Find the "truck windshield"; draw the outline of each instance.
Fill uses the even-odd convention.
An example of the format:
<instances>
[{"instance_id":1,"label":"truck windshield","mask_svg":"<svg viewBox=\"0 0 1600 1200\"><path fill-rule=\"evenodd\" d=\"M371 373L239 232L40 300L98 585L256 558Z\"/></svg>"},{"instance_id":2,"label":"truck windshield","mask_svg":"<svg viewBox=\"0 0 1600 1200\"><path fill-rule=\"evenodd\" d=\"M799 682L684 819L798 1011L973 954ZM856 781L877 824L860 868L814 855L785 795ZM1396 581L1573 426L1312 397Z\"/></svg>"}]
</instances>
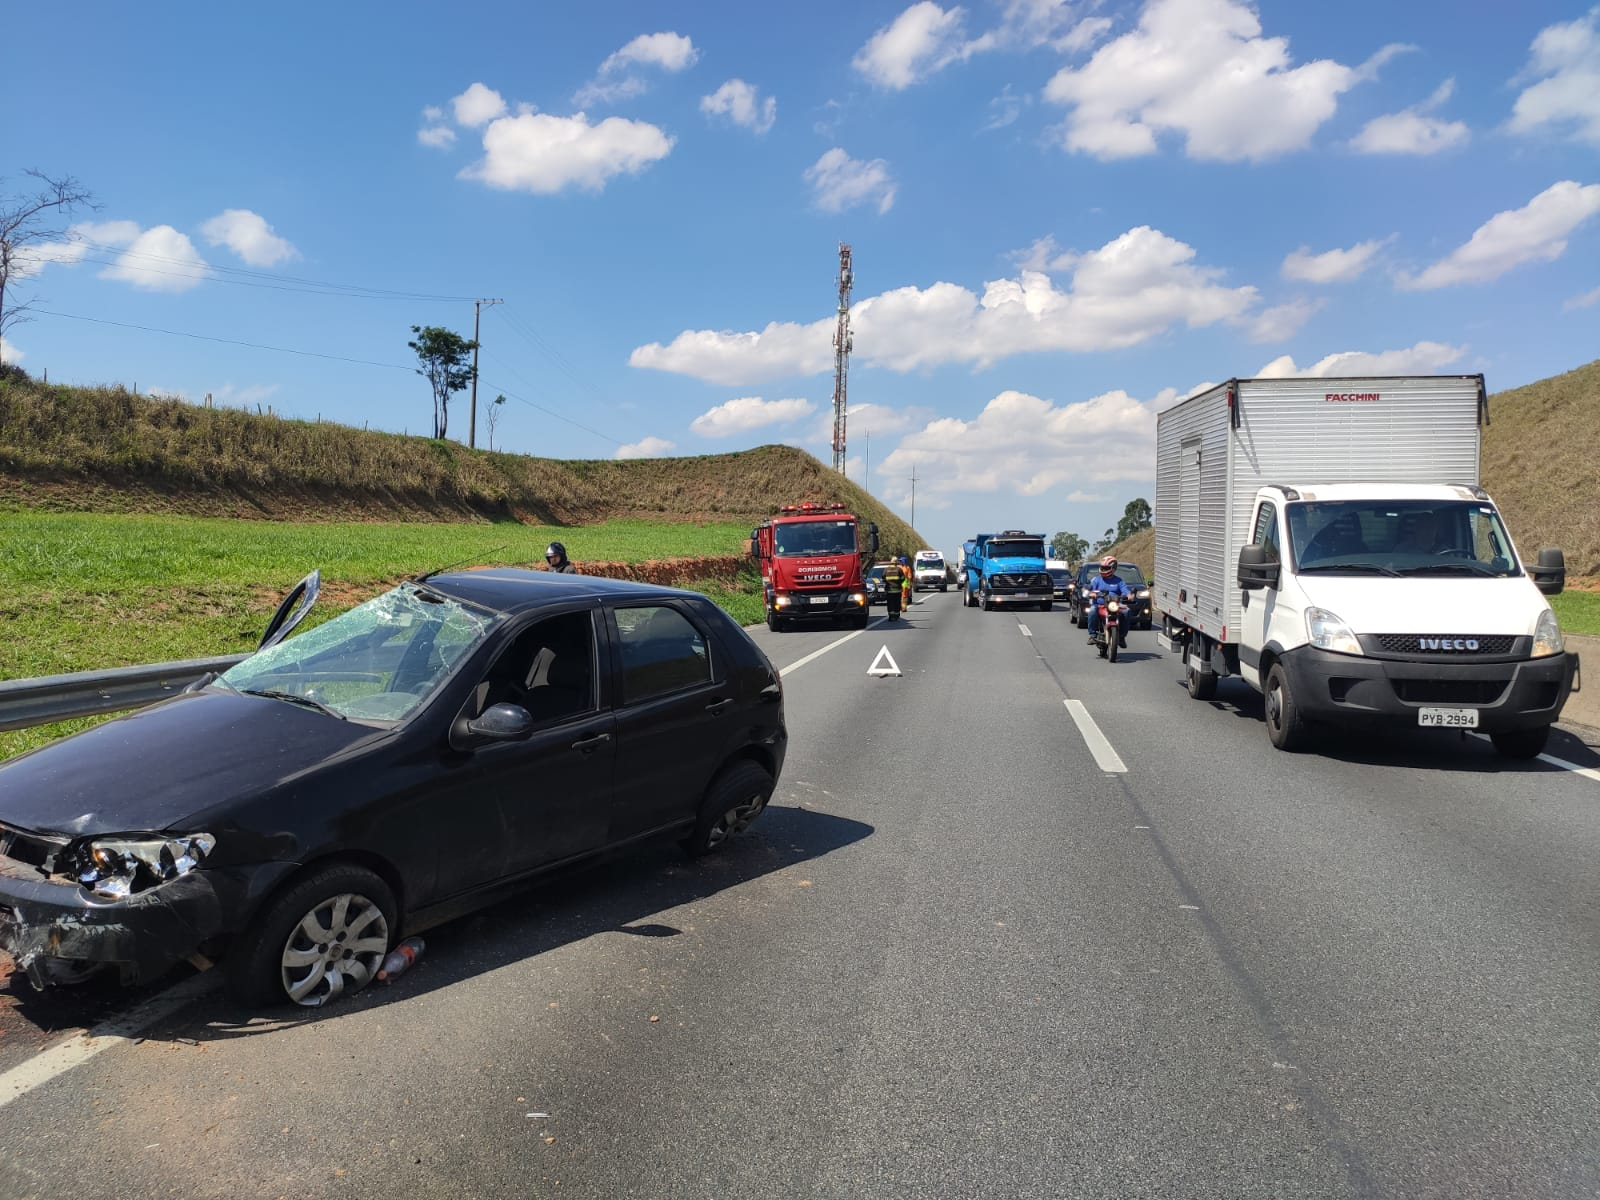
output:
<instances>
[{"instance_id":1,"label":"truck windshield","mask_svg":"<svg viewBox=\"0 0 1600 1200\"><path fill-rule=\"evenodd\" d=\"M804 521L778 524L774 530L774 552L778 557L853 554L856 550L856 529L854 521Z\"/></svg>"},{"instance_id":2,"label":"truck windshield","mask_svg":"<svg viewBox=\"0 0 1600 1200\"><path fill-rule=\"evenodd\" d=\"M1365 500L1357 501L1297 502L1287 505L1290 547L1297 570L1352 573L1365 570L1378 575L1476 575L1504 577L1521 573L1508 535L1494 506L1477 501Z\"/></svg>"},{"instance_id":3,"label":"truck windshield","mask_svg":"<svg viewBox=\"0 0 1600 1200\"><path fill-rule=\"evenodd\" d=\"M989 558L1013 558L1022 557L1043 559L1044 555L1042 539L989 539L985 552Z\"/></svg>"}]
</instances>

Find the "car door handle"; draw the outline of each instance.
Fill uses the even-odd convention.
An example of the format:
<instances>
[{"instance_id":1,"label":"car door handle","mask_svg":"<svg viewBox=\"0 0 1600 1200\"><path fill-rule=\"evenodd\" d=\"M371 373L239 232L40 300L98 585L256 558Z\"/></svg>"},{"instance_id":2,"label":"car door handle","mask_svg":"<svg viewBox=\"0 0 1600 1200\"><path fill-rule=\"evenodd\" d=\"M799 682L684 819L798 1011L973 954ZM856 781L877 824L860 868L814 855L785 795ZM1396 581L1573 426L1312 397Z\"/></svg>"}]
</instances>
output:
<instances>
[{"instance_id":1,"label":"car door handle","mask_svg":"<svg viewBox=\"0 0 1600 1200\"><path fill-rule=\"evenodd\" d=\"M733 701L731 698L725 698L711 703L706 706L706 711L714 715L719 715L733 705Z\"/></svg>"},{"instance_id":2,"label":"car door handle","mask_svg":"<svg viewBox=\"0 0 1600 1200\"><path fill-rule=\"evenodd\" d=\"M608 733L600 733L591 737L578 740L571 745L572 749L583 753L587 753L612 740L612 735Z\"/></svg>"}]
</instances>

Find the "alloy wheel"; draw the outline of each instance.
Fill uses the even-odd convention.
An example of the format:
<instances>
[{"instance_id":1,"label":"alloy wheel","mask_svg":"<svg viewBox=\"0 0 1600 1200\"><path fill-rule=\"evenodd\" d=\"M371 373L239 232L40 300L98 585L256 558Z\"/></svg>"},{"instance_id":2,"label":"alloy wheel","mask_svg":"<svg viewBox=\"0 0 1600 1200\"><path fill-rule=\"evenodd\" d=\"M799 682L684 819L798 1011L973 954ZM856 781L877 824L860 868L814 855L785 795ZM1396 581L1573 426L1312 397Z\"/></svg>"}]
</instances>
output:
<instances>
[{"instance_id":1,"label":"alloy wheel","mask_svg":"<svg viewBox=\"0 0 1600 1200\"><path fill-rule=\"evenodd\" d=\"M297 1005L318 1008L348 991L359 990L374 978L388 949L389 929L383 912L372 899L356 893L343 893L324 900L306 913L290 932L280 959L280 977L285 995Z\"/></svg>"}]
</instances>

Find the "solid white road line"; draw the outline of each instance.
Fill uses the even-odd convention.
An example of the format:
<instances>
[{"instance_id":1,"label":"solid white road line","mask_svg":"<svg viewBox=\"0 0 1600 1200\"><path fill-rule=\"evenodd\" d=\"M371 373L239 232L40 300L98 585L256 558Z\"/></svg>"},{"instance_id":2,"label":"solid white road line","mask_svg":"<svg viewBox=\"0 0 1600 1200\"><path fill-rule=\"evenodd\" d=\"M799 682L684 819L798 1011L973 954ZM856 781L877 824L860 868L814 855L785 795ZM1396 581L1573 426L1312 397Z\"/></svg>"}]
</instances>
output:
<instances>
[{"instance_id":1,"label":"solid white road line","mask_svg":"<svg viewBox=\"0 0 1600 1200\"><path fill-rule=\"evenodd\" d=\"M113 1018L46 1051L0 1075L0 1108L108 1049L130 1043L139 1031L178 1010L217 986L217 979L209 972L194 977L143 1001L127 1012Z\"/></svg>"},{"instance_id":2,"label":"solid white road line","mask_svg":"<svg viewBox=\"0 0 1600 1200\"><path fill-rule=\"evenodd\" d=\"M1600 770L1589 768L1546 754L1539 754L1537 759L1594 781L1600 782ZM1475 733L1471 735L1485 741L1489 741L1489 736L1481 733Z\"/></svg>"},{"instance_id":3,"label":"solid white road line","mask_svg":"<svg viewBox=\"0 0 1600 1200\"><path fill-rule=\"evenodd\" d=\"M1102 732L1082 702L1075 699L1065 699L1064 703L1098 766L1104 771L1110 773L1126 773L1128 768Z\"/></svg>"}]
</instances>

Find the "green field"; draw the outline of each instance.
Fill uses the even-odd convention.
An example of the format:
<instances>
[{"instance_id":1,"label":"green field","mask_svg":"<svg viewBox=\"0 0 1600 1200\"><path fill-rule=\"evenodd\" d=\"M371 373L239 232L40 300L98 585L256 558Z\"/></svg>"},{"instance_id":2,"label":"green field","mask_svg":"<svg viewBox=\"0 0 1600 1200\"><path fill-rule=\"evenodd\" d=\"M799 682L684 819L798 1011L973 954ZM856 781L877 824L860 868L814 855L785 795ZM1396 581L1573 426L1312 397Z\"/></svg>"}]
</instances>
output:
<instances>
[{"instance_id":1,"label":"green field","mask_svg":"<svg viewBox=\"0 0 1600 1200\"><path fill-rule=\"evenodd\" d=\"M1568 591L1550 598L1550 603L1560 623L1564 633L1595 636L1600 634L1600 591Z\"/></svg>"},{"instance_id":2,"label":"green field","mask_svg":"<svg viewBox=\"0 0 1600 1200\"><path fill-rule=\"evenodd\" d=\"M253 649L268 618L291 586L312 569L321 570L322 592L312 622L340 613L409 575L453 565L541 565L548 541L562 540L575 562L640 562L656 559L741 554L750 528L744 523L662 524L622 520L574 529L505 524L297 524L242 520L9 511L0 516L0 680L244 652ZM711 584L698 587L743 623L759 620L762 609L752 573L741 591ZM72 722L0 735L0 757L9 756L89 723Z\"/></svg>"}]
</instances>

